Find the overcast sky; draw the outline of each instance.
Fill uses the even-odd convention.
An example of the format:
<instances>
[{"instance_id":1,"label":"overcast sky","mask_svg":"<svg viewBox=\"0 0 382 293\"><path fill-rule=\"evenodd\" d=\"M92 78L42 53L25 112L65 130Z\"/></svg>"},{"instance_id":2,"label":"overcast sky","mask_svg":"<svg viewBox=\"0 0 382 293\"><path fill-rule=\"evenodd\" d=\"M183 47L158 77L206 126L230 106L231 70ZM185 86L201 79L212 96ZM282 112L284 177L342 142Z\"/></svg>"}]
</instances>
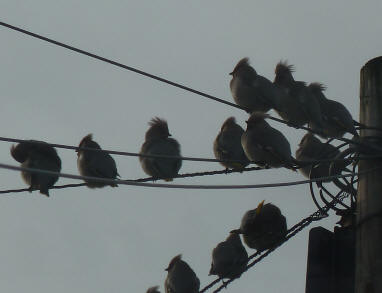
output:
<instances>
[{"instance_id":1,"label":"overcast sky","mask_svg":"<svg viewBox=\"0 0 382 293\"><path fill-rule=\"evenodd\" d=\"M359 109L359 70L370 59L382 54L381 1L224 1L170 1L99 1L93 0L35 1L2 0L0 4L1 20L194 88L230 101L229 73L241 57L249 57L254 68L261 74L273 80L275 65L281 58L296 66L295 78L309 82L318 81L327 85L326 95L345 104L357 120ZM215 278L208 276L212 249L227 236L229 231L239 226L242 215L264 199L279 206L291 226L315 210L307 184L293 187L239 190L188 190L160 189L124 186L94 190L84 187L51 191L49 199L37 192L8 195L0 197L0 292L56 292L145 292L148 287L158 284L163 293L164 271L172 257L180 253L200 278L202 287ZM77 145L83 136L93 132L95 140L104 148L132 152L139 152L150 119L155 116L167 119L171 134L181 143L183 156L213 157L212 144L224 120L233 115L243 127L248 116L245 112L41 41L0 26L1 50L0 57L2 136ZM229 286L226 292L304 292L305 282L308 228ZM301 174L282 169L178 180L173 183L196 184L253 184L304 179ZM145 177L136 157L114 156L121 177L131 179ZM19 173L0 169L2 189L25 187ZM75 151L58 149L64 172L77 174ZM216 163L184 161L181 173L223 169ZM304 132L271 122L273 126L281 130L289 140L294 152ZM10 144L3 142L0 146L0 163L16 164L9 154ZM333 216L315 224L331 229L338 217ZM58 185L74 181L59 179Z\"/></svg>"}]
</instances>

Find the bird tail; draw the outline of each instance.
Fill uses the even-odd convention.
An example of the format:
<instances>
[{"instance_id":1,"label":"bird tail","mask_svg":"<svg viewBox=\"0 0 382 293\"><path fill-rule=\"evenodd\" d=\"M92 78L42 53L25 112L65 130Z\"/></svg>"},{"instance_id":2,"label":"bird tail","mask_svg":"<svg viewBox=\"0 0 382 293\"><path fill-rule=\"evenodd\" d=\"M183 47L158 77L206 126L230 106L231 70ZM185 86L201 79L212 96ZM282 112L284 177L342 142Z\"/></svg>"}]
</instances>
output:
<instances>
[{"instance_id":1,"label":"bird tail","mask_svg":"<svg viewBox=\"0 0 382 293\"><path fill-rule=\"evenodd\" d=\"M46 195L47 197L51 196L49 194L49 189L46 187L40 187L40 193Z\"/></svg>"}]
</instances>

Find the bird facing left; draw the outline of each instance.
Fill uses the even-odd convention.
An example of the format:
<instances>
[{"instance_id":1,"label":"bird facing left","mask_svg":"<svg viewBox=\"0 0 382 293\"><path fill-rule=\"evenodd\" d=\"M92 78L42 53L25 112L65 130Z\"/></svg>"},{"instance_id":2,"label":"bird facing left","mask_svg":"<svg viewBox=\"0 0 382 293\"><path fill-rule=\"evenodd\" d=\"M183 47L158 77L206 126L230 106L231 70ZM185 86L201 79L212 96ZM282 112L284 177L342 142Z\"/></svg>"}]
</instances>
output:
<instances>
[{"instance_id":1,"label":"bird facing left","mask_svg":"<svg viewBox=\"0 0 382 293\"><path fill-rule=\"evenodd\" d=\"M21 163L21 167L39 169L48 171L59 172L61 171L61 161L55 149L46 143L41 141L30 140L22 142L17 145L12 145L10 152L13 158L17 161ZM33 173L26 171L22 171L21 174L23 179L30 187L30 191L37 190L49 197L49 190L58 180L59 176L55 175L39 173Z\"/></svg>"}]
</instances>

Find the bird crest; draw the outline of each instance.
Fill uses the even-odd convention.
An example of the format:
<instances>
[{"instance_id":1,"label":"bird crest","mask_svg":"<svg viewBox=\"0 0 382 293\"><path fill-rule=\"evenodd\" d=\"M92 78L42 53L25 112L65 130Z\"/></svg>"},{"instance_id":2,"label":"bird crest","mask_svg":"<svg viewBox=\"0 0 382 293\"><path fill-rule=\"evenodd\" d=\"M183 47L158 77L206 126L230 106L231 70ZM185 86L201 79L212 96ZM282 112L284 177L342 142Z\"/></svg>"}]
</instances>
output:
<instances>
[{"instance_id":1,"label":"bird crest","mask_svg":"<svg viewBox=\"0 0 382 293\"><path fill-rule=\"evenodd\" d=\"M167 121L158 117L154 117L149 123L150 127L145 136L146 140L153 139L162 138L166 138L169 136L171 136L169 132L168 125Z\"/></svg>"},{"instance_id":2,"label":"bird crest","mask_svg":"<svg viewBox=\"0 0 382 293\"><path fill-rule=\"evenodd\" d=\"M80 147L86 144L91 141L92 141L93 137L93 133L92 135L91 133L87 135L80 141L79 146Z\"/></svg>"},{"instance_id":3,"label":"bird crest","mask_svg":"<svg viewBox=\"0 0 382 293\"><path fill-rule=\"evenodd\" d=\"M174 265L181 260L182 254L178 254L180 255L175 256L170 262L168 266L169 267L164 270L168 271L172 269L170 268L173 268Z\"/></svg>"},{"instance_id":4,"label":"bird crest","mask_svg":"<svg viewBox=\"0 0 382 293\"><path fill-rule=\"evenodd\" d=\"M237 64L234 69L230 74L231 75L232 75L238 71L239 69L240 68L246 66L250 66L249 62L249 58L247 57L243 58L237 63Z\"/></svg>"},{"instance_id":5,"label":"bird crest","mask_svg":"<svg viewBox=\"0 0 382 293\"><path fill-rule=\"evenodd\" d=\"M277 64L275 69L275 73L276 75L280 74L284 74L287 73L292 74L295 70L294 66L292 65L288 65L288 64L287 60L284 61L280 60Z\"/></svg>"},{"instance_id":6,"label":"bird crest","mask_svg":"<svg viewBox=\"0 0 382 293\"><path fill-rule=\"evenodd\" d=\"M321 92L326 90L326 86L324 84L317 82L313 82L315 83L311 83L310 82L309 87L312 91L316 91L317 93L317 91Z\"/></svg>"},{"instance_id":7,"label":"bird crest","mask_svg":"<svg viewBox=\"0 0 382 293\"><path fill-rule=\"evenodd\" d=\"M236 124L236 120L235 117L230 117L226 119L221 128L221 131L223 131L223 129L231 125L235 125Z\"/></svg>"}]
</instances>

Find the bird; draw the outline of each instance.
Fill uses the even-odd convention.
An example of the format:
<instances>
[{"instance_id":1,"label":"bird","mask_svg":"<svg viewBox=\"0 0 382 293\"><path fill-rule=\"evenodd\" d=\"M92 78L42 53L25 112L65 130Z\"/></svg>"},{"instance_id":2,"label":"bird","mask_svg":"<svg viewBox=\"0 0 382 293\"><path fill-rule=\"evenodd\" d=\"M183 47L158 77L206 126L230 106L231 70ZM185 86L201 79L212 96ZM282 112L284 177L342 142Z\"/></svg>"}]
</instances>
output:
<instances>
[{"instance_id":1,"label":"bird","mask_svg":"<svg viewBox=\"0 0 382 293\"><path fill-rule=\"evenodd\" d=\"M242 219L240 229L232 230L231 233L242 234L245 244L249 247L261 251L271 248L285 237L287 230L286 218L281 213L280 209L276 206L270 203L264 204L264 200L258 204L257 209L250 210L245 213Z\"/></svg>"},{"instance_id":2,"label":"bird","mask_svg":"<svg viewBox=\"0 0 382 293\"><path fill-rule=\"evenodd\" d=\"M246 268L248 261L248 254L243 245L240 238L240 235L236 233L230 233L230 234L225 241L221 242L213 249L212 254L212 261L210 270L209 275L216 275L220 278L228 278L232 279L239 278Z\"/></svg>"},{"instance_id":3,"label":"bird","mask_svg":"<svg viewBox=\"0 0 382 293\"><path fill-rule=\"evenodd\" d=\"M160 293L159 288L158 290L159 286L154 286L149 288L148 288L146 292L147 293Z\"/></svg>"},{"instance_id":4,"label":"bird","mask_svg":"<svg viewBox=\"0 0 382 293\"><path fill-rule=\"evenodd\" d=\"M187 263L181 259L182 255L180 254L172 259L169 264L167 268L165 269L168 273L164 283L165 293L198 293L200 286L200 282L198 278L195 273Z\"/></svg>"},{"instance_id":5,"label":"bird","mask_svg":"<svg viewBox=\"0 0 382 293\"><path fill-rule=\"evenodd\" d=\"M285 95L283 99L280 99L279 105L279 109L275 109L276 111L283 120L295 127L300 127L310 122L314 123L319 131L322 126L322 119L321 115L320 104L303 81L295 81L292 74L294 71L294 66L290 65L286 62L281 61L276 65L275 72L275 78L273 83L284 90Z\"/></svg>"},{"instance_id":6,"label":"bird","mask_svg":"<svg viewBox=\"0 0 382 293\"><path fill-rule=\"evenodd\" d=\"M237 169L239 170L245 168L249 163L249 161L245 154L241 144L241 137L244 132L244 130L241 126L237 124L234 117L228 117L223 124L219 133L214 141L213 145L213 149L216 159L221 160L227 160L227 162L220 162L220 164L227 168ZM237 163L232 161L237 160Z\"/></svg>"},{"instance_id":7,"label":"bird","mask_svg":"<svg viewBox=\"0 0 382 293\"><path fill-rule=\"evenodd\" d=\"M268 124L265 120L270 115L259 112L254 112L246 122L247 126L246 131L242 134L241 143L247 158L262 167L271 167L273 168L284 167L295 170L293 166L294 158L292 158L290 145L288 141L282 133Z\"/></svg>"},{"instance_id":8,"label":"bird","mask_svg":"<svg viewBox=\"0 0 382 293\"><path fill-rule=\"evenodd\" d=\"M249 58L245 57L238 62L234 69L230 74L232 78L230 82L230 87L233 98L236 104L246 109L249 114L255 111L263 112L267 112L272 108L278 108L279 100L283 98L284 94L283 91L278 88L268 79L258 74L255 70L249 63Z\"/></svg>"},{"instance_id":9,"label":"bird","mask_svg":"<svg viewBox=\"0 0 382 293\"><path fill-rule=\"evenodd\" d=\"M322 133L318 134L323 138L334 137L338 138L343 136L346 132L353 134L355 138L359 136L354 125L354 121L350 113L343 104L337 101L332 100L327 98L322 92L326 89L323 84L315 82L310 84L308 86L311 91L319 102L322 114L323 126ZM317 125L312 121L309 126L314 130L317 130Z\"/></svg>"},{"instance_id":10,"label":"bird","mask_svg":"<svg viewBox=\"0 0 382 293\"><path fill-rule=\"evenodd\" d=\"M48 144L46 142L33 140L27 140L16 145L12 145L10 151L12 157L21 164L21 167L26 168L32 168L56 172L61 172L61 160L58 155L56 150ZM30 186L28 191L39 190L41 194L43 194L49 197L49 189L57 182L59 177L58 175L54 175L39 173L33 173L26 171L22 171L21 174L24 181Z\"/></svg>"},{"instance_id":11,"label":"bird","mask_svg":"<svg viewBox=\"0 0 382 293\"><path fill-rule=\"evenodd\" d=\"M141 155L156 155L173 156L177 158L161 158L140 156L139 159L142 167L145 173L155 178L163 179L166 181L172 181L174 177L178 174L182 164L182 161L179 157L181 156L180 151L180 145L177 140L170 138L171 134L169 133L168 124L166 120L156 117L149 122L150 127L145 134L145 141L142 146L140 152Z\"/></svg>"},{"instance_id":12,"label":"bird","mask_svg":"<svg viewBox=\"0 0 382 293\"><path fill-rule=\"evenodd\" d=\"M77 149L77 166L80 174L83 176L95 177L109 179L115 179L119 175L117 171L116 163L109 153L105 152ZM99 144L93 140L93 134L88 134L80 141L79 148L89 148L97 150L102 150ZM117 187L118 185L114 183L109 183L86 179L84 180L89 188L101 188L109 185L113 187Z\"/></svg>"},{"instance_id":13,"label":"bird","mask_svg":"<svg viewBox=\"0 0 382 293\"><path fill-rule=\"evenodd\" d=\"M296 159L300 162L302 166L299 170L304 177L311 178L316 178L325 177L329 176L330 166L330 162L326 162L311 164L304 164L304 161L315 161L322 160L333 159L340 153L338 149L334 146L328 143L323 143L316 137L311 133L309 132L304 135L299 144L299 147L296 151ZM336 169L339 168L339 161L333 165Z\"/></svg>"}]
</instances>

